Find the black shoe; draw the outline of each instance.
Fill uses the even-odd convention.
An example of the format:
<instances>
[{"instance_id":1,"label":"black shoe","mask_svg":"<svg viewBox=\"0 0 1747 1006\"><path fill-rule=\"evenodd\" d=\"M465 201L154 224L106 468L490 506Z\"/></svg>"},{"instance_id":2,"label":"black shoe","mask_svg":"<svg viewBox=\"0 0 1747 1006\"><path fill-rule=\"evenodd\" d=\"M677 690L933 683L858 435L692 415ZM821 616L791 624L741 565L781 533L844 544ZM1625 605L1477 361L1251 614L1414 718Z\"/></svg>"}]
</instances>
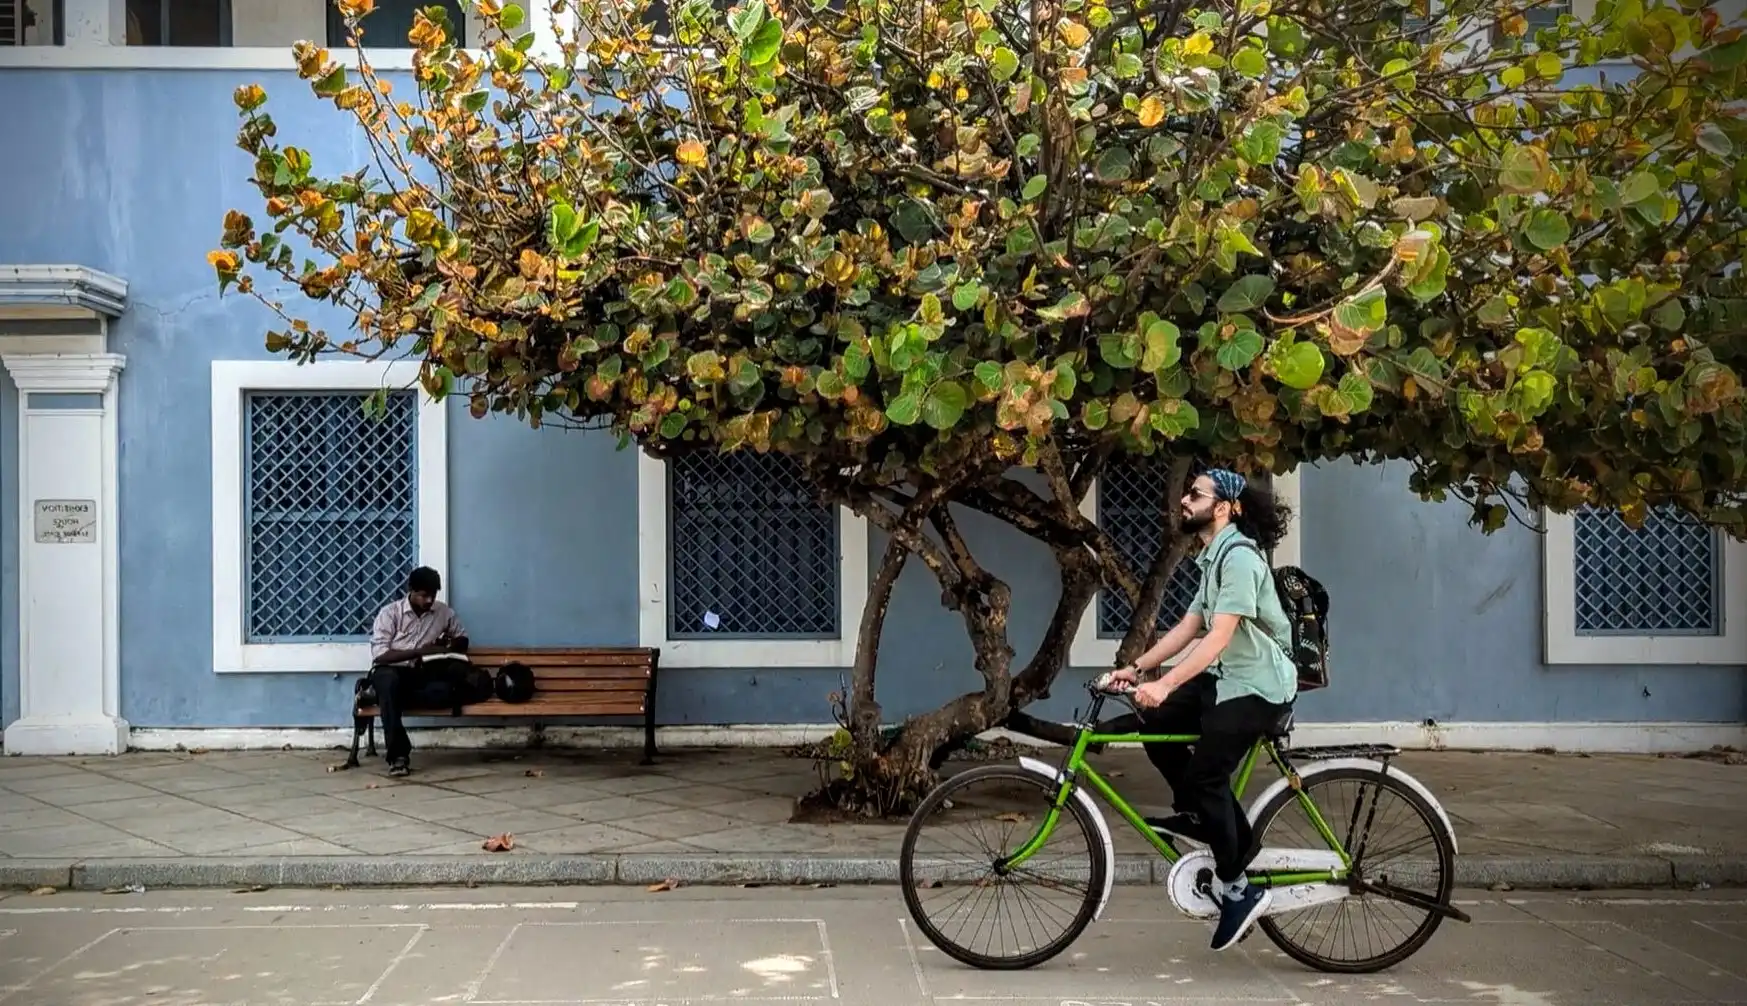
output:
<instances>
[{"instance_id":1,"label":"black shoe","mask_svg":"<svg viewBox=\"0 0 1747 1006\"><path fill-rule=\"evenodd\" d=\"M1266 912L1271 903L1271 890L1251 884L1244 889L1243 893L1235 897L1223 896L1220 903L1221 914L1211 945L1212 950L1221 951L1240 941L1247 933L1251 925Z\"/></svg>"},{"instance_id":2,"label":"black shoe","mask_svg":"<svg viewBox=\"0 0 1747 1006\"><path fill-rule=\"evenodd\" d=\"M408 759L401 759L391 763L388 774L392 777L404 777L410 775L410 764Z\"/></svg>"},{"instance_id":3,"label":"black shoe","mask_svg":"<svg viewBox=\"0 0 1747 1006\"><path fill-rule=\"evenodd\" d=\"M1143 819L1153 830L1173 838L1187 839L1205 845L1209 844L1205 830L1197 817L1191 813L1178 813L1162 818L1147 817Z\"/></svg>"}]
</instances>

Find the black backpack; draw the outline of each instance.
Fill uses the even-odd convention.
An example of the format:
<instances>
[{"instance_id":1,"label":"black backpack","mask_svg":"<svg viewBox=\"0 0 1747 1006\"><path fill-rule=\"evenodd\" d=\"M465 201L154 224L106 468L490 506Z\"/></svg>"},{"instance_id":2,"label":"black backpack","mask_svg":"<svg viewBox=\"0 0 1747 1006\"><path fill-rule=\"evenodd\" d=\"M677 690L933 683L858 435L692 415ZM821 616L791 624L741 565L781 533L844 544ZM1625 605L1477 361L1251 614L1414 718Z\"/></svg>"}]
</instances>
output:
<instances>
[{"instance_id":1,"label":"black backpack","mask_svg":"<svg viewBox=\"0 0 1747 1006\"><path fill-rule=\"evenodd\" d=\"M1244 539L1226 547L1217 558L1213 568L1214 579L1213 590L1217 594L1224 557L1235 547L1256 552L1269 567L1277 597L1288 619L1292 634L1291 649L1287 654L1297 669L1299 691L1307 691L1327 687L1329 682L1327 617L1329 609L1329 597L1325 588L1304 570L1295 566L1271 567L1266 556L1252 541Z\"/></svg>"}]
</instances>

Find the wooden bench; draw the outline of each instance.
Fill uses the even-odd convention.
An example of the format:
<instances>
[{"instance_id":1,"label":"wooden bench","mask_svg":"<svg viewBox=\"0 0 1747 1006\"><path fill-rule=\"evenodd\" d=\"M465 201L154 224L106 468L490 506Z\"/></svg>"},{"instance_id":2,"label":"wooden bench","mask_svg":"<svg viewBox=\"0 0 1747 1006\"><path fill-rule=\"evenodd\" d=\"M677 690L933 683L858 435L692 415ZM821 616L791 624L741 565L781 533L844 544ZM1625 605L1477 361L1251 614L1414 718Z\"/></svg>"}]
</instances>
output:
<instances>
[{"instance_id":1,"label":"wooden bench","mask_svg":"<svg viewBox=\"0 0 1747 1006\"><path fill-rule=\"evenodd\" d=\"M459 717L540 718L598 716L642 716L645 736L643 764L652 764L655 754L654 717L659 649L626 647L534 648L473 647L468 655L473 664L494 673L501 667L514 661L530 668L537 684L533 696L524 703L507 703L495 697L460 707ZM369 731L368 756L376 756L375 723L379 710L374 706L354 703L354 740L346 767L357 767L359 736ZM455 708L407 708L403 717L457 717Z\"/></svg>"}]
</instances>

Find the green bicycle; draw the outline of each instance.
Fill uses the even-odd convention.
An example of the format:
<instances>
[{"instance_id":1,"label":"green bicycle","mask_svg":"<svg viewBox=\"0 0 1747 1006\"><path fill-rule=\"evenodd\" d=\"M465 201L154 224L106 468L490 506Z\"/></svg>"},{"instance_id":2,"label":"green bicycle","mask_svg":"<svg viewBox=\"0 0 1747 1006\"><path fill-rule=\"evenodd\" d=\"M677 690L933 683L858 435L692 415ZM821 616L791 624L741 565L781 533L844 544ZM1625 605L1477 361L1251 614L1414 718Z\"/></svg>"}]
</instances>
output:
<instances>
[{"instance_id":1,"label":"green bicycle","mask_svg":"<svg viewBox=\"0 0 1747 1006\"><path fill-rule=\"evenodd\" d=\"M1075 741L1059 768L1033 758L969 769L937 785L910 817L899 858L905 903L919 928L937 948L960 962L982 969L1023 969L1051 959L1070 945L1107 906L1117 867L1111 829L1086 789L1097 793L1170 865L1166 888L1175 907L1192 918L1212 920L1219 914L1212 892L1214 861L1208 850L1180 851L1171 837L1153 830L1085 757L1109 744L1195 742L1197 736L1138 733L1138 713L1124 692L1102 690L1094 680L1089 713L1078 721ZM1383 744L1290 749L1291 712L1251 749L1233 781L1240 802L1257 766L1265 757L1282 775L1250 803L1247 812L1259 851L1246 871L1251 882L1273 888L1273 904L1257 926L1286 954L1311 968L1335 973L1371 973L1396 965L1424 946L1445 918L1472 921L1450 902L1457 845L1450 819L1428 789L1390 762L1400 750ZM936 825L997 826L1002 842L1017 837L1015 847L978 839L959 863L946 854L918 854L923 831ZM964 912L993 907L965 939L966 920L957 925L926 910L935 897ZM1356 923L1345 913L1350 909L1403 909L1409 920ZM1120 698L1132 711L1113 724L1099 726L1099 715L1109 698ZM1079 841L1078 851L1053 856L1046 849L1057 838ZM1415 832L1403 840L1387 827L1398 822ZM1338 814L1328 810L1349 791L1353 795ZM1056 907L1047 898L1064 893L1068 903ZM968 945L983 936L1000 948ZM1059 876L1046 871L1054 863L1068 864ZM1281 835L1297 823L1304 832ZM1008 893L1016 902L1002 911Z\"/></svg>"}]
</instances>

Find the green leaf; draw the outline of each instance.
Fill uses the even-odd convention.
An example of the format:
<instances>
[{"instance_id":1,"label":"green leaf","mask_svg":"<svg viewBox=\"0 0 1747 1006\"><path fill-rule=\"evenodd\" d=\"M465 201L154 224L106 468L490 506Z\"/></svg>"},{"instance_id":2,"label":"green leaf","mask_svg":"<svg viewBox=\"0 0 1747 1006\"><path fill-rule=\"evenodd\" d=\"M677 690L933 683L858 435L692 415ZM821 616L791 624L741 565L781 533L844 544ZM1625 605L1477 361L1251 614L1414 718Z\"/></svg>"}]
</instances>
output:
<instances>
[{"instance_id":1,"label":"green leaf","mask_svg":"<svg viewBox=\"0 0 1747 1006\"><path fill-rule=\"evenodd\" d=\"M1349 413L1361 413L1369 408L1373 400L1373 389L1368 377L1356 372L1349 372L1340 379L1337 391L1346 401Z\"/></svg>"},{"instance_id":2,"label":"green leaf","mask_svg":"<svg viewBox=\"0 0 1747 1006\"><path fill-rule=\"evenodd\" d=\"M1016 153L1022 157L1029 157L1034 155L1041 149L1041 137L1035 133L1026 133L1020 137L1016 143Z\"/></svg>"},{"instance_id":3,"label":"green leaf","mask_svg":"<svg viewBox=\"0 0 1747 1006\"><path fill-rule=\"evenodd\" d=\"M682 413L670 412L663 417L659 427L660 435L666 439L674 439L679 437L683 432L687 424L687 418Z\"/></svg>"},{"instance_id":4,"label":"green leaf","mask_svg":"<svg viewBox=\"0 0 1747 1006\"><path fill-rule=\"evenodd\" d=\"M1140 57L1132 53L1123 52L1116 55L1113 71L1119 79L1130 79L1139 75L1144 70L1144 65Z\"/></svg>"},{"instance_id":5,"label":"green leaf","mask_svg":"<svg viewBox=\"0 0 1747 1006\"><path fill-rule=\"evenodd\" d=\"M1019 58L1015 51L1003 46L998 48L990 55L990 69L991 73L997 81L1006 81L1016 73L1019 67Z\"/></svg>"},{"instance_id":6,"label":"green leaf","mask_svg":"<svg viewBox=\"0 0 1747 1006\"><path fill-rule=\"evenodd\" d=\"M783 26L780 21L771 18L763 21L745 45L744 51L747 64L756 67L761 67L769 63L776 57L783 40Z\"/></svg>"},{"instance_id":7,"label":"green leaf","mask_svg":"<svg viewBox=\"0 0 1747 1006\"><path fill-rule=\"evenodd\" d=\"M335 97L347 88L347 69L343 66L336 66L333 70L316 82L313 86L313 92L317 95L323 97Z\"/></svg>"},{"instance_id":8,"label":"green leaf","mask_svg":"<svg viewBox=\"0 0 1747 1006\"><path fill-rule=\"evenodd\" d=\"M1550 162L1545 151L1539 148L1513 144L1504 154L1500 167L1500 184L1506 191L1521 194L1541 192L1550 179L1551 171Z\"/></svg>"},{"instance_id":9,"label":"green leaf","mask_svg":"<svg viewBox=\"0 0 1747 1006\"><path fill-rule=\"evenodd\" d=\"M1283 384L1294 389L1305 390L1313 386L1320 380L1325 368L1325 358L1319 346L1306 340L1293 343L1272 362L1276 377Z\"/></svg>"},{"instance_id":10,"label":"green leaf","mask_svg":"<svg viewBox=\"0 0 1747 1006\"><path fill-rule=\"evenodd\" d=\"M1240 278L1224 291L1218 300L1217 308L1220 312L1229 314L1255 311L1262 307L1275 289L1275 283L1270 277L1259 274L1250 274Z\"/></svg>"},{"instance_id":11,"label":"green leaf","mask_svg":"<svg viewBox=\"0 0 1747 1006\"><path fill-rule=\"evenodd\" d=\"M1237 371L1249 366L1262 351L1264 347L1264 341L1258 332L1246 328L1236 333L1219 347L1216 356L1219 365L1226 370Z\"/></svg>"},{"instance_id":12,"label":"green leaf","mask_svg":"<svg viewBox=\"0 0 1747 1006\"><path fill-rule=\"evenodd\" d=\"M1176 325L1167 320L1155 320L1147 323L1144 315L1142 321L1146 324L1144 338L1144 351L1140 365L1142 370L1152 373L1176 365L1181 358L1180 331Z\"/></svg>"},{"instance_id":13,"label":"green leaf","mask_svg":"<svg viewBox=\"0 0 1747 1006\"><path fill-rule=\"evenodd\" d=\"M930 426L938 430L950 429L958 423L970 401L970 396L964 387L955 381L943 380L933 386L923 401L921 411L922 418Z\"/></svg>"},{"instance_id":14,"label":"green leaf","mask_svg":"<svg viewBox=\"0 0 1747 1006\"><path fill-rule=\"evenodd\" d=\"M1279 155L1283 134L1281 127L1273 121L1263 120L1252 125L1237 145L1239 152L1250 164L1260 166L1272 164Z\"/></svg>"},{"instance_id":15,"label":"green leaf","mask_svg":"<svg viewBox=\"0 0 1747 1006\"><path fill-rule=\"evenodd\" d=\"M1716 122L1707 122L1699 127L1696 138L1699 147L1721 158L1728 158L1734 150L1732 142Z\"/></svg>"},{"instance_id":16,"label":"green leaf","mask_svg":"<svg viewBox=\"0 0 1747 1006\"><path fill-rule=\"evenodd\" d=\"M1151 424L1156 431L1169 439L1175 439L1197 428L1200 423L1198 411L1190 402L1183 400L1169 399L1154 404L1150 414Z\"/></svg>"},{"instance_id":17,"label":"green leaf","mask_svg":"<svg viewBox=\"0 0 1747 1006\"><path fill-rule=\"evenodd\" d=\"M1414 278L1406 287L1407 292L1422 304L1435 299L1443 294L1446 288L1450 257L1447 249L1439 247L1425 270Z\"/></svg>"},{"instance_id":18,"label":"green leaf","mask_svg":"<svg viewBox=\"0 0 1747 1006\"><path fill-rule=\"evenodd\" d=\"M1537 75L1548 80L1556 81L1562 77L1564 72L1563 62L1558 54L1554 52L1543 51L1534 58L1534 67Z\"/></svg>"},{"instance_id":19,"label":"green leaf","mask_svg":"<svg viewBox=\"0 0 1747 1006\"><path fill-rule=\"evenodd\" d=\"M1652 312L1650 320L1652 324L1667 331L1679 331L1685 323L1686 317L1684 307L1678 298L1671 298L1664 301Z\"/></svg>"},{"instance_id":20,"label":"green leaf","mask_svg":"<svg viewBox=\"0 0 1747 1006\"><path fill-rule=\"evenodd\" d=\"M952 301L955 308L961 312L967 312L975 308L981 297L984 288L974 280L959 285L953 292Z\"/></svg>"},{"instance_id":21,"label":"green leaf","mask_svg":"<svg viewBox=\"0 0 1747 1006\"><path fill-rule=\"evenodd\" d=\"M1134 161L1132 154L1126 147L1117 145L1107 148L1099 158L1095 170L1096 176L1102 181L1109 183L1125 181L1131 177Z\"/></svg>"},{"instance_id":22,"label":"green leaf","mask_svg":"<svg viewBox=\"0 0 1747 1006\"><path fill-rule=\"evenodd\" d=\"M1258 78L1264 75L1267 71L1268 66L1266 58L1260 48L1249 46L1243 46L1231 57L1230 64L1238 73L1251 78Z\"/></svg>"},{"instance_id":23,"label":"green leaf","mask_svg":"<svg viewBox=\"0 0 1747 1006\"><path fill-rule=\"evenodd\" d=\"M749 41L766 18L766 9L762 0L754 0L743 8L729 15L729 25L737 39L743 43Z\"/></svg>"},{"instance_id":24,"label":"green leaf","mask_svg":"<svg viewBox=\"0 0 1747 1006\"><path fill-rule=\"evenodd\" d=\"M974 372L977 380L985 388L993 392L998 392L1005 386L1004 371L1000 365L992 361L984 360L976 365Z\"/></svg>"},{"instance_id":25,"label":"green leaf","mask_svg":"<svg viewBox=\"0 0 1747 1006\"><path fill-rule=\"evenodd\" d=\"M1101 400L1093 400L1085 403L1082 409L1082 422L1089 430L1102 430L1108 425L1109 417L1109 409L1107 404Z\"/></svg>"},{"instance_id":26,"label":"green leaf","mask_svg":"<svg viewBox=\"0 0 1747 1006\"><path fill-rule=\"evenodd\" d=\"M1102 360L1111 367L1121 371L1131 370L1136 366L1142 355L1141 337L1136 333L1130 332L1103 334L1099 339L1099 349Z\"/></svg>"},{"instance_id":27,"label":"green leaf","mask_svg":"<svg viewBox=\"0 0 1747 1006\"><path fill-rule=\"evenodd\" d=\"M901 395L886 408L886 416L894 424L904 426L914 425L921 417L921 396L913 391Z\"/></svg>"},{"instance_id":28,"label":"green leaf","mask_svg":"<svg viewBox=\"0 0 1747 1006\"><path fill-rule=\"evenodd\" d=\"M489 92L482 90L477 90L464 95L461 101L462 106L467 112L478 113L485 107L489 100Z\"/></svg>"},{"instance_id":29,"label":"green leaf","mask_svg":"<svg viewBox=\"0 0 1747 1006\"><path fill-rule=\"evenodd\" d=\"M1055 305L1037 309L1037 315L1045 320L1058 322L1085 315L1089 308L1085 296L1077 291L1068 291Z\"/></svg>"},{"instance_id":30,"label":"green leaf","mask_svg":"<svg viewBox=\"0 0 1747 1006\"><path fill-rule=\"evenodd\" d=\"M1538 209L1529 216L1524 231L1525 235L1532 244L1544 251L1548 251L1561 246L1569 239L1571 232L1570 224L1563 214L1554 209Z\"/></svg>"},{"instance_id":31,"label":"green leaf","mask_svg":"<svg viewBox=\"0 0 1747 1006\"><path fill-rule=\"evenodd\" d=\"M1622 205L1632 207L1660 197L1662 190L1661 184L1655 175L1647 171L1638 171L1629 176L1621 186L1619 194Z\"/></svg>"},{"instance_id":32,"label":"green leaf","mask_svg":"<svg viewBox=\"0 0 1747 1006\"><path fill-rule=\"evenodd\" d=\"M1022 198L1028 201L1033 201L1042 195L1047 186L1047 178L1041 174L1032 176L1026 183L1022 191Z\"/></svg>"},{"instance_id":33,"label":"green leaf","mask_svg":"<svg viewBox=\"0 0 1747 1006\"><path fill-rule=\"evenodd\" d=\"M1382 329L1387 322L1387 305L1386 294L1382 288L1373 288L1338 305L1335 312L1335 322L1346 328L1357 332L1368 333Z\"/></svg>"},{"instance_id":34,"label":"green leaf","mask_svg":"<svg viewBox=\"0 0 1747 1006\"><path fill-rule=\"evenodd\" d=\"M769 244L775 237L774 227L766 220L759 218L746 230L746 238L754 244L759 245Z\"/></svg>"},{"instance_id":35,"label":"green leaf","mask_svg":"<svg viewBox=\"0 0 1747 1006\"><path fill-rule=\"evenodd\" d=\"M600 224L598 220L591 220L579 228L569 241L565 243L563 250L567 257L574 258L584 254L592 245L598 237L600 229Z\"/></svg>"},{"instance_id":36,"label":"green leaf","mask_svg":"<svg viewBox=\"0 0 1747 1006\"><path fill-rule=\"evenodd\" d=\"M501 26L506 32L512 32L523 24L525 19L525 10L517 4L505 4L500 12Z\"/></svg>"}]
</instances>

